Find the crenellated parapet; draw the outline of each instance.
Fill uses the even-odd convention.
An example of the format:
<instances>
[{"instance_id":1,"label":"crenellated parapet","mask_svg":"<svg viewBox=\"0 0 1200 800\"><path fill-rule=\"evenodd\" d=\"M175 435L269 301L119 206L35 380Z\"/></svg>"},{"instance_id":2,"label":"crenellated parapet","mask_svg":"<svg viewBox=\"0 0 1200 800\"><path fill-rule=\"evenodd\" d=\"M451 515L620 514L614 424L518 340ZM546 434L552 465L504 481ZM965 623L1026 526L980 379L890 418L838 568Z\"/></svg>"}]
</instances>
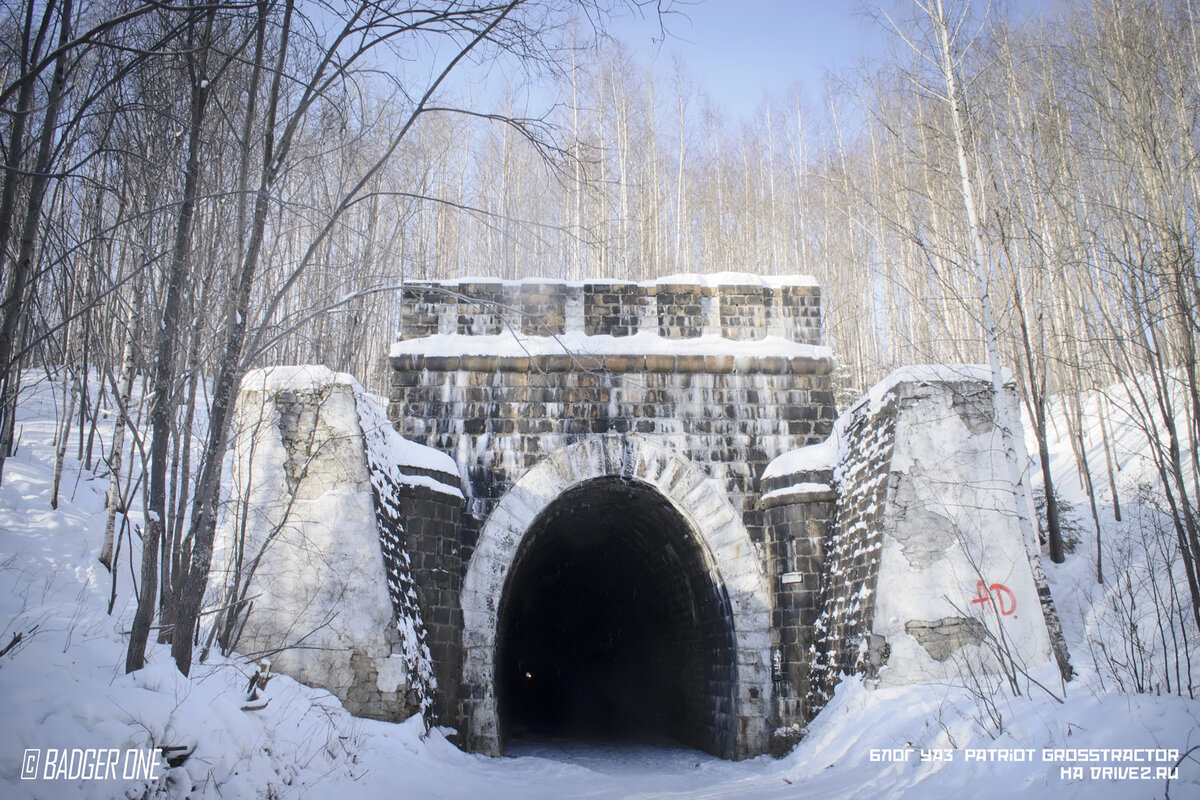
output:
<instances>
[{"instance_id":1,"label":"crenellated parapet","mask_svg":"<svg viewBox=\"0 0 1200 800\"><path fill-rule=\"evenodd\" d=\"M556 282L534 279L515 281L472 279L410 283L403 291L399 337L402 341L440 335L498 335L509 331L532 336L559 336L575 331L587 336L627 337L645 333L672 340L713 337L737 341L763 340L773 337L799 344L821 344L821 294L815 280L801 276L764 277L735 273L720 273L712 275L675 276L642 283L614 281Z\"/></svg>"}]
</instances>

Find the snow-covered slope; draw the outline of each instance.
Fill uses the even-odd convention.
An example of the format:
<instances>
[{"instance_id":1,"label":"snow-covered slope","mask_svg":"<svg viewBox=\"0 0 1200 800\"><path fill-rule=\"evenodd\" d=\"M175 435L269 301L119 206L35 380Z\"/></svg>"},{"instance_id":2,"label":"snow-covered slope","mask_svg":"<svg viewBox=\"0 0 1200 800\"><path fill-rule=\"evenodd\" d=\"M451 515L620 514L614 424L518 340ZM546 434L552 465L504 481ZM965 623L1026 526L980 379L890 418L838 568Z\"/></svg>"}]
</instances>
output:
<instances>
[{"instance_id":1,"label":"snow-covered slope","mask_svg":"<svg viewBox=\"0 0 1200 800\"><path fill-rule=\"evenodd\" d=\"M510 758L492 759L459 752L436 730L423 739L419 720L393 725L350 717L331 695L276 676L265 690L266 707L244 711L246 683L255 666L214 656L185 679L176 672L165 648L151 644L147 669L124 676L124 636L132 616L130 569L124 553L120 561L116 606L106 615L111 578L98 561L106 480L82 472L68 455L58 511L49 510L54 408L44 385L22 400L19 452L6 463L0 501L0 649L19 632L22 640L0 657L0 797L271 797L552 798L697 797L770 799L879 797L948 798L1161 798L1167 783L1152 773L1170 754L1149 752L1150 761L1113 761L1111 748L1154 748L1182 753L1200 743L1200 703L1175 696L1118 693L1093 670L1085 641L1087 625L1069 620L1088 611L1089 594L1075 591L1089 577L1089 558L1083 553L1049 570L1081 677L1066 687L1063 703L1029 684L1018 698L987 683L868 690L859 680L846 680L790 757L730 763L689 750L545 745ZM155 779L43 780L46 761L63 748L133 750L166 746L193 751L179 768L157 767ZM1182 762L1169 790L1172 798L1200 797L1200 751ZM1152 767L1150 779L1091 769ZM1035 676L1060 697L1064 694L1052 670ZM35 751L37 780L20 779L30 751ZM922 761L922 748L930 758L950 751L952 760ZM1063 775L1062 768L1079 767L1079 776Z\"/></svg>"}]
</instances>

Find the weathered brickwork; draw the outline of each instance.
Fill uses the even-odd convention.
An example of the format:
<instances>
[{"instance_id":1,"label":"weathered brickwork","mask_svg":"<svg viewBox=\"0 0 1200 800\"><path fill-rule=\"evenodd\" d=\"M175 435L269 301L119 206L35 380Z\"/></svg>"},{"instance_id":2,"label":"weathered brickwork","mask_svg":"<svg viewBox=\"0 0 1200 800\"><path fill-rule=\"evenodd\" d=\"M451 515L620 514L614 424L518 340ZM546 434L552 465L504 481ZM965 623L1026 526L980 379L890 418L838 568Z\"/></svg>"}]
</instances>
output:
<instances>
[{"instance_id":1,"label":"weathered brickwork","mask_svg":"<svg viewBox=\"0 0 1200 800\"><path fill-rule=\"evenodd\" d=\"M640 311L646 305L647 289L631 283L596 283L584 285L582 293L585 331L588 335L607 335L622 337L637 334L640 329Z\"/></svg>"},{"instance_id":2,"label":"weathered brickwork","mask_svg":"<svg viewBox=\"0 0 1200 800\"><path fill-rule=\"evenodd\" d=\"M397 620L418 618L422 622L413 631L432 665L437 685L422 685L418 671L408 665L411 702L436 722L456 720L457 687L462 666L461 575L458 540L462 501L454 496L419 485L396 484L385 478L376 480L383 485L374 492L380 539L389 592ZM457 477L431 471L428 475L443 483L457 484ZM410 467L411 474L421 472Z\"/></svg>"},{"instance_id":3,"label":"weathered brickwork","mask_svg":"<svg viewBox=\"0 0 1200 800\"><path fill-rule=\"evenodd\" d=\"M776 712L782 727L809 720L805 700L810 685L815 623L821 610L826 571L826 546L835 515L836 494L832 488L832 469L801 471L764 480L762 485L763 505L766 514L767 538L775 603L772 622L779 634L779 646L772 656Z\"/></svg>"},{"instance_id":4,"label":"weathered brickwork","mask_svg":"<svg viewBox=\"0 0 1200 800\"><path fill-rule=\"evenodd\" d=\"M842 431L844 459L839 465L838 486L834 524L829 530L821 579L821 611L814 624L808 697L802 716L810 719L826 702L840 675L857 673L876 674L888 657L886 643L873 641L871 631L882 538L882 520L888 498L897 398L889 393L875 409L867 398L846 414L846 428Z\"/></svg>"},{"instance_id":5,"label":"weathered brickwork","mask_svg":"<svg viewBox=\"0 0 1200 800\"><path fill-rule=\"evenodd\" d=\"M721 297L720 312L721 332L724 337L732 339L762 339L766 334L770 292L764 286L745 286L728 287Z\"/></svg>"},{"instance_id":6,"label":"weathered brickwork","mask_svg":"<svg viewBox=\"0 0 1200 800\"><path fill-rule=\"evenodd\" d=\"M425 286L411 286L402 290L402 303L403 307L402 330L411 338L421 338L439 334L442 319L446 317L446 295L444 291L435 287ZM457 313L454 322L458 325Z\"/></svg>"},{"instance_id":7,"label":"weathered brickwork","mask_svg":"<svg viewBox=\"0 0 1200 800\"><path fill-rule=\"evenodd\" d=\"M711 317L711 310L713 306L713 291L711 287L664 283L657 286L655 296L656 300L658 328L660 335L670 338L690 339L701 336L704 330L705 320Z\"/></svg>"},{"instance_id":8,"label":"weathered brickwork","mask_svg":"<svg viewBox=\"0 0 1200 800\"><path fill-rule=\"evenodd\" d=\"M1005 446L995 421L998 402L1016 408L1015 393L1010 387L997 399L988 374L977 367L948 366L900 369L839 418L835 435L838 455L831 485L837 490L832 517L819 559L819 613L808 628L809 655L793 665L785 656L784 668L807 669L808 692L798 709L781 702L781 719L809 720L823 708L843 675L860 674L872 685L965 680L965 675L998 670L1006 658L1023 664L1046 663L1051 653L1048 625L1057 615L1040 602L1031 564L1037 546L1023 538L1019 493L1006 478ZM800 473L771 479L793 485L786 492L767 481L765 501L770 510L772 539L801 538L805 515L818 508L826 475ZM781 639L787 642L791 633L784 624ZM784 610L793 598L779 598ZM812 606L796 598L811 614Z\"/></svg>"},{"instance_id":9,"label":"weathered brickwork","mask_svg":"<svg viewBox=\"0 0 1200 800\"><path fill-rule=\"evenodd\" d=\"M464 284L458 304L455 333L467 335L498 335L504 330L503 307L506 300L503 284L497 283Z\"/></svg>"},{"instance_id":10,"label":"weathered brickwork","mask_svg":"<svg viewBox=\"0 0 1200 800\"><path fill-rule=\"evenodd\" d=\"M536 281L427 282L410 284L402 292L400 340L425 338L440 333L493 336L508 328L532 335L558 335L574 327L590 336L601 335L619 337L651 332L670 339L692 339L707 335L742 341L777 336L789 341L817 345L822 343L820 288L808 281L740 282L734 276L729 283L707 283L666 280L646 283L612 282L563 283Z\"/></svg>"},{"instance_id":11,"label":"weathered brickwork","mask_svg":"<svg viewBox=\"0 0 1200 800\"><path fill-rule=\"evenodd\" d=\"M650 436L669 444L725 482L756 542L763 542L763 517L757 503L757 477L771 459L788 450L827 438L836 415L830 377L832 362L826 355L791 356L654 353L595 355L566 351L528 356L406 354L394 356L390 415L401 435L455 456L469 487L463 559L469 560L473 526L485 518L516 477L553 451L588 436L615 433ZM819 338L819 292L811 286L755 287L756 307L750 301L750 287L618 284L550 285L522 283L486 285L489 303L505 288L509 296L562 297L562 308L581 309L588 335L628 336L638 332L635 303L658 297L658 334L670 340L700 335L702 301L717 299L734 310L722 316L721 333L731 340L761 339L767 330L767 299L779 293L781 306L804 316L790 316L792 341L808 343ZM430 292L440 292L442 309L458 319L458 331L493 330L492 313L515 314L508 324L515 329L532 330L513 305L493 306L485 315L471 293L481 289L481 283L407 289L402 339L412 327L421 333L437 327L427 318ZM463 322L486 315L485 324Z\"/></svg>"},{"instance_id":12,"label":"weathered brickwork","mask_svg":"<svg viewBox=\"0 0 1200 800\"><path fill-rule=\"evenodd\" d=\"M736 359L731 356L573 356L479 357L442 358L417 356L396 358L390 415L403 436L456 456L469 484L468 513L483 520L515 478L553 451L588 436L613 433L642 435L662 439L722 480L742 508L756 541L762 541L762 519L756 503L757 479L768 461L789 449L823 440L830 432L835 413L828 375L818 372L824 366L811 358Z\"/></svg>"},{"instance_id":13,"label":"weathered brickwork","mask_svg":"<svg viewBox=\"0 0 1200 800\"><path fill-rule=\"evenodd\" d=\"M521 332L528 335L560 335L565 332L566 316L566 307L571 297L561 284L525 282L521 284L518 292L521 326Z\"/></svg>"},{"instance_id":14,"label":"weathered brickwork","mask_svg":"<svg viewBox=\"0 0 1200 800\"><path fill-rule=\"evenodd\" d=\"M411 648L400 648L407 675L408 701L413 711L418 711L428 719L432 718L438 686L422 671L422 666L432 666L432 656L429 650L428 629L422 618L424 605L419 597L407 546L400 499L400 487L372 464L373 496L381 551L389 596L396 620L420 620L422 624L413 625L411 633ZM356 669L356 681L351 691L367 698L373 696L378 676L365 672L368 665L364 663L361 669Z\"/></svg>"},{"instance_id":15,"label":"weathered brickwork","mask_svg":"<svg viewBox=\"0 0 1200 800\"><path fill-rule=\"evenodd\" d=\"M816 344L822 340L822 320L819 294L803 290L803 287L782 287L772 293L768 311L768 328L782 330L783 335L796 341L803 341Z\"/></svg>"}]
</instances>

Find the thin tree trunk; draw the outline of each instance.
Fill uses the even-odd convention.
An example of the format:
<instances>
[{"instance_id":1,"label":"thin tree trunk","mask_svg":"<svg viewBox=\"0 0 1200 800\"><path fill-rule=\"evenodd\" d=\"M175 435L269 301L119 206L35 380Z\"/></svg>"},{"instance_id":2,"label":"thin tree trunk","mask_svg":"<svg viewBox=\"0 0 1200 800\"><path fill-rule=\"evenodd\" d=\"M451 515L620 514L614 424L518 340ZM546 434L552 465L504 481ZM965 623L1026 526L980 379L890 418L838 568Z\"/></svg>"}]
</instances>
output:
<instances>
[{"instance_id":1,"label":"thin tree trunk","mask_svg":"<svg viewBox=\"0 0 1200 800\"><path fill-rule=\"evenodd\" d=\"M26 202L25 216L20 237L18 254L10 275L8 291L3 304L3 319L0 323L0 482L2 482L4 464L13 444L19 365L13 361L18 345L18 334L25 316L28 297L34 277L34 259L43 201L51 179L50 170L58 116L66 87L68 52L64 49L57 57L46 105L35 163ZM24 86L19 94L26 99L26 106L18 105L17 122L9 147L19 151L29 103L33 100L26 95ZM73 0L64 0L60 12L60 46L69 41ZM3 203L9 202L8 192L11 186L14 192L19 172L8 172ZM47 28L53 3L48 3L42 30ZM4 230L0 232L0 249L4 244L9 232ZM0 223L4 222L3 215L12 212L0 207ZM10 150L10 160L18 155Z\"/></svg>"},{"instance_id":2,"label":"thin tree trunk","mask_svg":"<svg viewBox=\"0 0 1200 800\"><path fill-rule=\"evenodd\" d=\"M50 505L51 509L57 509L59 488L65 459L65 455L72 426L72 420L77 400L77 381L73 378L68 378L64 373L61 377L63 388L64 413L58 428L51 488Z\"/></svg>"},{"instance_id":3,"label":"thin tree trunk","mask_svg":"<svg viewBox=\"0 0 1200 800\"><path fill-rule=\"evenodd\" d=\"M1102 436L1106 465L1113 505L1114 517L1117 522L1121 521L1120 504L1116 481L1113 452L1115 444L1112 440L1109 430L1110 426L1107 409L1107 400L1103 392L1097 392L1097 412Z\"/></svg>"},{"instance_id":4,"label":"thin tree trunk","mask_svg":"<svg viewBox=\"0 0 1200 800\"><path fill-rule=\"evenodd\" d=\"M123 350L117 393L117 409L109 458L109 487L106 499L106 520L102 548L99 558L102 564L112 572L113 567L115 524L117 512L124 513L126 499L121 492L120 474L122 467L126 428L129 422L128 409L132 393L133 374L135 370L135 351L134 334L136 323L136 303L131 303L127 323L128 332Z\"/></svg>"},{"instance_id":5,"label":"thin tree trunk","mask_svg":"<svg viewBox=\"0 0 1200 800\"><path fill-rule=\"evenodd\" d=\"M951 47L951 35L942 0L935 0L936 15L932 17L940 49L940 56L953 130L963 205L966 213L973 255L972 262L980 304L981 323L992 380L996 417L1014 490L1022 536L1029 550L1031 564L1037 580L1046 581L1040 567L1035 535L1029 524L1035 517L1032 500L1025 477L1026 471L1018 460L1013 423L1005 397L1005 389L998 334L992 311L990 292L989 261L979 216L976 207L974 182L968 156L968 138L966 106L959 89L955 62ZM1039 593L1059 668L1064 679L1069 679L1073 673L1050 593L1039 583Z\"/></svg>"},{"instance_id":6,"label":"thin tree trunk","mask_svg":"<svg viewBox=\"0 0 1200 800\"><path fill-rule=\"evenodd\" d=\"M211 31L216 12L214 7L206 14L203 33L199 42L193 42L196 74L192 78L184 186L176 226L161 322L156 333L156 349L150 417L150 451L149 490L141 569L141 585L126 658L126 673L141 669L145 662L145 650L157 603L158 585L159 551L166 519L166 477L169 467L167 463L174 417L174 409L171 396L175 379L175 341L184 285L190 259L192 223L200 185L199 167L202 131L210 90L205 67Z\"/></svg>"}]
</instances>

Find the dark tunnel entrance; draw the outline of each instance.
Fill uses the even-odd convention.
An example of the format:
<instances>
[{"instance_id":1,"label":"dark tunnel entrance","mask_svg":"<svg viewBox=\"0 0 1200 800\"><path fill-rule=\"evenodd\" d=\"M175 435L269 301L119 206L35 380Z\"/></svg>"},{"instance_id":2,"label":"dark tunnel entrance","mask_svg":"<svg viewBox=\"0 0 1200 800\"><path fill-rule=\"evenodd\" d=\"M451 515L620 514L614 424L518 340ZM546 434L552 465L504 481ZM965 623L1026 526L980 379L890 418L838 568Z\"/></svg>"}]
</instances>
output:
<instances>
[{"instance_id":1,"label":"dark tunnel entrance","mask_svg":"<svg viewBox=\"0 0 1200 800\"><path fill-rule=\"evenodd\" d=\"M590 480L563 493L537 518L524 537L505 587L498 620L496 684L502 747L524 739L580 739L592 741L651 741L669 739L724 757L733 757L736 735L736 665L732 616L725 592L714 580L706 559L689 524L662 495L646 484L617 477Z\"/></svg>"}]
</instances>

